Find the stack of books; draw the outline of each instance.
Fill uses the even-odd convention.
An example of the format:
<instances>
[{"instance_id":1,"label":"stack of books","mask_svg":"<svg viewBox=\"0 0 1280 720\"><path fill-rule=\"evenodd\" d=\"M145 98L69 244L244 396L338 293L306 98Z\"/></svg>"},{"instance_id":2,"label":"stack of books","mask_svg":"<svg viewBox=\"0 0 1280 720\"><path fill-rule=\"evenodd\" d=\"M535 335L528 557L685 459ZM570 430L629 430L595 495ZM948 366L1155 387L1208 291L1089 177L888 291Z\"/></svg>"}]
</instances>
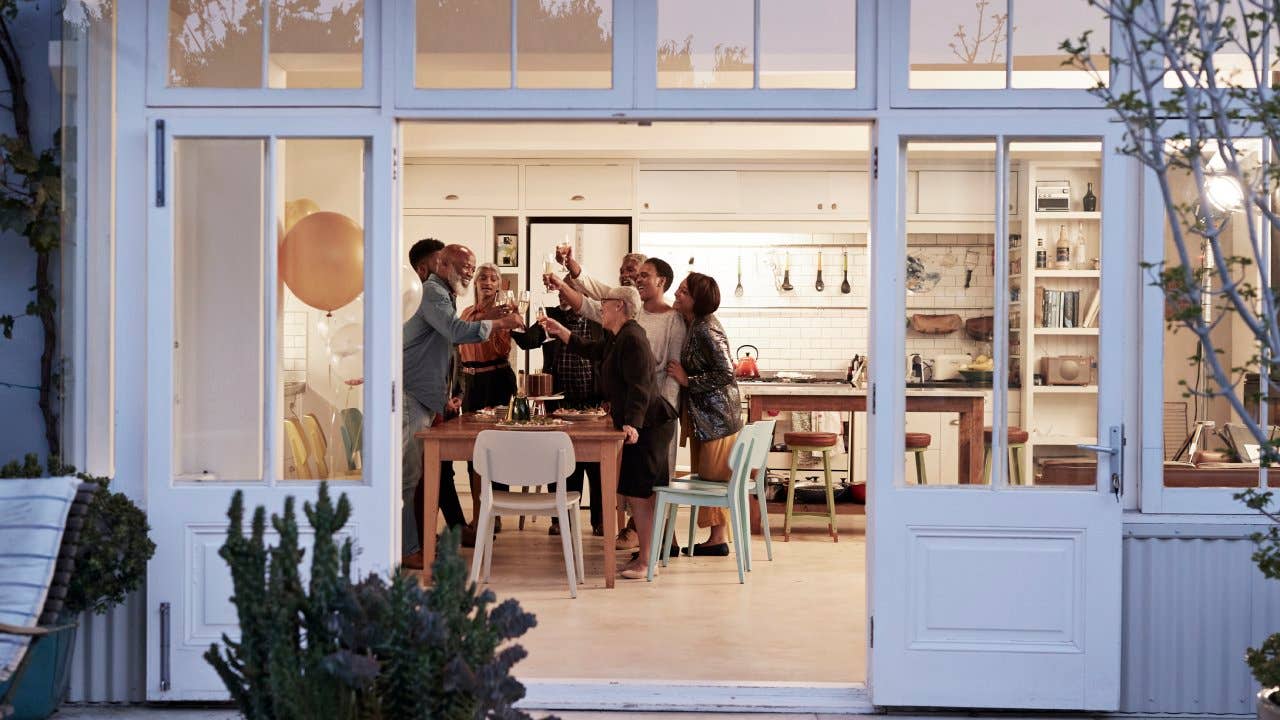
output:
<instances>
[{"instance_id":1,"label":"stack of books","mask_svg":"<svg viewBox=\"0 0 1280 720\"><path fill-rule=\"evenodd\" d=\"M1082 290L1060 290L1037 288L1037 297L1035 303L1035 317L1036 327L1047 328L1083 328L1096 327L1100 307L1098 290L1094 288L1086 306L1082 306Z\"/></svg>"}]
</instances>

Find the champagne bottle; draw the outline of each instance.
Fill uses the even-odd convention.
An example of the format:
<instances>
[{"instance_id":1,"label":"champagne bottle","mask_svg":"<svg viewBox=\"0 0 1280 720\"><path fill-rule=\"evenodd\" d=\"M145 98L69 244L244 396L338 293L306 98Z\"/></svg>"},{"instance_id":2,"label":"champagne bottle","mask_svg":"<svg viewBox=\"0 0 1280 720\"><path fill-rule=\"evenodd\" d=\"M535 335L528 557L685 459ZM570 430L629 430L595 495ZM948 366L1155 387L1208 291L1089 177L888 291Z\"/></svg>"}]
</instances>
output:
<instances>
[{"instance_id":1,"label":"champagne bottle","mask_svg":"<svg viewBox=\"0 0 1280 720\"><path fill-rule=\"evenodd\" d=\"M512 415L511 420L515 422L526 422L530 420L530 409L526 391L526 375L523 370L519 372L517 392L512 402Z\"/></svg>"},{"instance_id":2,"label":"champagne bottle","mask_svg":"<svg viewBox=\"0 0 1280 720\"><path fill-rule=\"evenodd\" d=\"M1065 224L1060 225L1059 236L1056 243L1054 268L1064 270L1071 269L1072 266L1071 261L1072 251Z\"/></svg>"},{"instance_id":3,"label":"champagne bottle","mask_svg":"<svg viewBox=\"0 0 1280 720\"><path fill-rule=\"evenodd\" d=\"M1083 211L1092 212L1096 211L1097 205L1097 199L1092 190L1092 184L1091 182L1087 184L1087 189L1086 193L1082 198Z\"/></svg>"}]
</instances>

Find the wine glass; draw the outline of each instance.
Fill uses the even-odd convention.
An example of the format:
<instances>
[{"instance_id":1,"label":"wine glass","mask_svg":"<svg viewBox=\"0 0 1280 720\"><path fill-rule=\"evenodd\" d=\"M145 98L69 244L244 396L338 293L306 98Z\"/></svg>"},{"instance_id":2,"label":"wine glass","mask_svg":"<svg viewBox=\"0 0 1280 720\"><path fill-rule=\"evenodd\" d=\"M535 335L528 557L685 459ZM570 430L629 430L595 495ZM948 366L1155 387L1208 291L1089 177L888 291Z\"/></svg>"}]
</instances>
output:
<instances>
[{"instance_id":1,"label":"wine glass","mask_svg":"<svg viewBox=\"0 0 1280 720\"><path fill-rule=\"evenodd\" d=\"M561 266L567 268L566 260L572 248L572 242L567 235L556 245L556 258Z\"/></svg>"}]
</instances>

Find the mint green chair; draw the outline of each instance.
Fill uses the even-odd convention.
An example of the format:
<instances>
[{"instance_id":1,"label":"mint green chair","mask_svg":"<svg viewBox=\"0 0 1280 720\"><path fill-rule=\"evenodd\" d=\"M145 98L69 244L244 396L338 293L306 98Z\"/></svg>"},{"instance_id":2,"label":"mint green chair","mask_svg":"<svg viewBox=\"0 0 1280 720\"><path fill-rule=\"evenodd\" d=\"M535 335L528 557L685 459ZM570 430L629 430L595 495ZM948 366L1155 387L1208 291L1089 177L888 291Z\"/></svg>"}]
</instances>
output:
<instances>
[{"instance_id":1,"label":"mint green chair","mask_svg":"<svg viewBox=\"0 0 1280 720\"><path fill-rule=\"evenodd\" d=\"M362 465L362 442L363 420L361 411L356 408L345 408L340 411L340 426L344 447L344 452L348 471L354 471L360 469Z\"/></svg>"},{"instance_id":2,"label":"mint green chair","mask_svg":"<svg viewBox=\"0 0 1280 720\"><path fill-rule=\"evenodd\" d=\"M751 470L751 450L756 444L753 432L740 432L731 450L730 460L731 476L728 483L713 483L716 487L701 489L684 489L677 487L659 487L655 489L656 503L648 564L647 580L652 581L655 567L659 559L659 549L665 538L674 538L677 509L681 504L696 507L726 507L730 515L730 525L734 538L734 552L740 583L745 583L746 548L750 545L749 525L746 521L746 482ZM669 561L670 543L668 539L661 549L662 562L665 567Z\"/></svg>"},{"instance_id":3,"label":"mint green chair","mask_svg":"<svg viewBox=\"0 0 1280 720\"><path fill-rule=\"evenodd\" d=\"M751 473L747 480L747 493L756 495L762 533L764 538L768 560L773 561L771 536L766 499L768 454L772 446L776 420L762 420L745 426L740 432L739 439L744 434L750 433L756 444L753 449L750 463ZM683 478L671 480L670 486L678 489L701 490L723 490L727 483L699 479L695 474ZM692 548L696 545L696 518L698 506L694 505L690 509L687 547ZM751 571L752 553L749 534L744 538L747 571ZM749 518L749 502L743 508L743 518ZM748 534L750 529L748 520L747 524Z\"/></svg>"}]
</instances>

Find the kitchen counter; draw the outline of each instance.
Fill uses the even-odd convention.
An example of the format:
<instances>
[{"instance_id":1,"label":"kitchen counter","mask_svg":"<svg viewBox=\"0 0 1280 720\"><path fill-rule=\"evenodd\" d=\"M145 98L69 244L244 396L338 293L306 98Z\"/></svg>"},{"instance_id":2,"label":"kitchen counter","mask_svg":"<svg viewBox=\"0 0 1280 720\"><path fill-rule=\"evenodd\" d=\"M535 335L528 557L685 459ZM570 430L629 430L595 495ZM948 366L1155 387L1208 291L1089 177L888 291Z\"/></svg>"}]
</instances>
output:
<instances>
[{"instance_id":1,"label":"kitchen counter","mask_svg":"<svg viewBox=\"0 0 1280 720\"><path fill-rule=\"evenodd\" d=\"M982 482L984 455L984 407L987 389L917 389L905 391L906 412L955 413L959 415L957 430L958 481L963 484ZM867 390L842 383L838 385L821 383L740 383L740 389L747 398L749 422L755 422L770 414L786 411L808 411L867 412Z\"/></svg>"}]
</instances>

